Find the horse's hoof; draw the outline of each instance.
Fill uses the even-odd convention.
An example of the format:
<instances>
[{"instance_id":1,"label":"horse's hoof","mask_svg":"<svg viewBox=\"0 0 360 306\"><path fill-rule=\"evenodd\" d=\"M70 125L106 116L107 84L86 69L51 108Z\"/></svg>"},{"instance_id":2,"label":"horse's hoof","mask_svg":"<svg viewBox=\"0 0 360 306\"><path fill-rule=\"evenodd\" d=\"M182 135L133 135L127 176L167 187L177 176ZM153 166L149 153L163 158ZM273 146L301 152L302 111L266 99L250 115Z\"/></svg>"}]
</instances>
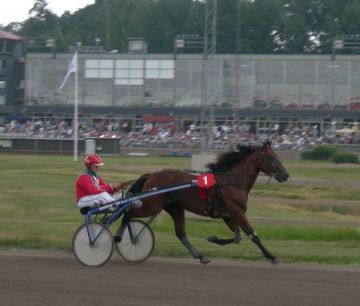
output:
<instances>
[{"instance_id":1,"label":"horse's hoof","mask_svg":"<svg viewBox=\"0 0 360 306\"><path fill-rule=\"evenodd\" d=\"M274 265L276 265L280 263L280 260L277 258L275 258L271 260L271 263Z\"/></svg>"},{"instance_id":2,"label":"horse's hoof","mask_svg":"<svg viewBox=\"0 0 360 306\"><path fill-rule=\"evenodd\" d=\"M208 241L213 243L217 243L218 239L217 236L209 236L207 239Z\"/></svg>"},{"instance_id":3,"label":"horse's hoof","mask_svg":"<svg viewBox=\"0 0 360 306\"><path fill-rule=\"evenodd\" d=\"M211 262L212 261L208 258L206 257L202 257L200 258L199 258L201 263L203 264L207 264Z\"/></svg>"}]
</instances>

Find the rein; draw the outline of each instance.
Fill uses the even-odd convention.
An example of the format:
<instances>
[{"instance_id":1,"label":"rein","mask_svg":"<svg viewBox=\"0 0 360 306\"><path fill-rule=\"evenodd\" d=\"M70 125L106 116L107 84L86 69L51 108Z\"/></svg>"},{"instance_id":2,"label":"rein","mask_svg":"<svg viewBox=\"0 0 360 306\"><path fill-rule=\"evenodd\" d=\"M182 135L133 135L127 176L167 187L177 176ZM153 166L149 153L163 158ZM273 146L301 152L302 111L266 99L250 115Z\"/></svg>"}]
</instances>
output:
<instances>
[{"instance_id":1,"label":"rein","mask_svg":"<svg viewBox=\"0 0 360 306\"><path fill-rule=\"evenodd\" d=\"M137 181L137 179L132 179L134 180L130 180L122 183L124 186L128 186L133 184L133 183Z\"/></svg>"},{"instance_id":2,"label":"rein","mask_svg":"<svg viewBox=\"0 0 360 306\"><path fill-rule=\"evenodd\" d=\"M269 156L265 155L263 151L261 150L260 156L260 160L263 160L270 168L270 172L267 174L266 174L269 178L268 182L265 184L269 184L272 178L276 176L275 167L273 163L276 159L275 157L271 156Z\"/></svg>"},{"instance_id":3,"label":"rein","mask_svg":"<svg viewBox=\"0 0 360 306\"><path fill-rule=\"evenodd\" d=\"M238 175L247 176L267 176L268 178L268 182L267 180L266 184L269 184L271 180L275 177L275 174L273 172L268 174L261 173L259 172L255 174L241 174L233 172L234 173L221 173L224 175L234 176ZM211 172L215 174L220 174L220 172Z\"/></svg>"},{"instance_id":4,"label":"rein","mask_svg":"<svg viewBox=\"0 0 360 306\"><path fill-rule=\"evenodd\" d=\"M213 175L218 174L225 175L234 176L238 175L247 176L257 176L261 173L257 172L259 173L247 173L241 174L237 172L214 172L210 171L208 172L215 174Z\"/></svg>"},{"instance_id":5,"label":"rein","mask_svg":"<svg viewBox=\"0 0 360 306\"><path fill-rule=\"evenodd\" d=\"M268 175L269 178L266 184L267 186L269 184L271 180L274 176L275 175Z\"/></svg>"}]
</instances>

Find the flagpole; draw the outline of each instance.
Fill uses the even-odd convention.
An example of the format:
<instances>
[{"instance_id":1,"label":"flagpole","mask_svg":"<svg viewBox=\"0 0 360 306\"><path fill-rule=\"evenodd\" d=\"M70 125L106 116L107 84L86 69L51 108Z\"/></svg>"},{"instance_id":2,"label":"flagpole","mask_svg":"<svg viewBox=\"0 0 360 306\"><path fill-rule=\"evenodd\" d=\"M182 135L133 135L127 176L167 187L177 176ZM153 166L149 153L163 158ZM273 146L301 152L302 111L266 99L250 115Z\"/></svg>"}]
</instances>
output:
<instances>
[{"instance_id":1,"label":"flagpole","mask_svg":"<svg viewBox=\"0 0 360 306\"><path fill-rule=\"evenodd\" d=\"M74 162L76 162L78 159L78 52L77 50L75 55L76 57L75 82L75 86L74 109L74 120L73 133L74 137L73 138L74 142L73 157Z\"/></svg>"},{"instance_id":2,"label":"flagpole","mask_svg":"<svg viewBox=\"0 0 360 306\"><path fill-rule=\"evenodd\" d=\"M78 157L78 94L78 87L79 89L78 82L78 50L76 50L69 65L65 76L62 82L59 87L59 92L64 87L69 77L72 73L75 73L75 80L74 101L74 108L73 129L73 158L74 162L77 161Z\"/></svg>"}]
</instances>

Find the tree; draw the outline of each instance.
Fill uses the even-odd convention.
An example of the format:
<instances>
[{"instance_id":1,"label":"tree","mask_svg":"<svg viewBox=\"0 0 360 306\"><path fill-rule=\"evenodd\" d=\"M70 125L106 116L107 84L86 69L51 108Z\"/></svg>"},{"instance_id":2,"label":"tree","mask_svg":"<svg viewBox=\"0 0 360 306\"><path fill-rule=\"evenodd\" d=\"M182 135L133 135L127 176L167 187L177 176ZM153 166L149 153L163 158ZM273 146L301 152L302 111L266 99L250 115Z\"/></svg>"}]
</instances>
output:
<instances>
[{"instance_id":1,"label":"tree","mask_svg":"<svg viewBox=\"0 0 360 306\"><path fill-rule=\"evenodd\" d=\"M98 0L94 3L72 14L68 12L59 17L52 13L48 8L48 2L44 0L36 0L30 12L30 17L23 23L9 26L12 32L24 36L37 37L41 36L56 38L59 51L67 51L67 46L72 44L76 41L80 41L84 44L93 44L95 38L100 38L107 50L117 49L121 52L127 52L127 38L133 36L143 37L147 40L150 53L169 53L173 51L173 41L177 34L195 34L204 35L204 28L205 0ZM217 53L233 53L239 50L242 53L331 53L331 42L334 37L341 34L358 34L360 30L360 0L222 0L218 0L217 30Z\"/></svg>"},{"instance_id":2,"label":"tree","mask_svg":"<svg viewBox=\"0 0 360 306\"><path fill-rule=\"evenodd\" d=\"M40 20L45 20L49 12L48 8L47 10L48 2L45 0L35 0L33 7L29 10L29 14L30 16L32 15Z\"/></svg>"}]
</instances>

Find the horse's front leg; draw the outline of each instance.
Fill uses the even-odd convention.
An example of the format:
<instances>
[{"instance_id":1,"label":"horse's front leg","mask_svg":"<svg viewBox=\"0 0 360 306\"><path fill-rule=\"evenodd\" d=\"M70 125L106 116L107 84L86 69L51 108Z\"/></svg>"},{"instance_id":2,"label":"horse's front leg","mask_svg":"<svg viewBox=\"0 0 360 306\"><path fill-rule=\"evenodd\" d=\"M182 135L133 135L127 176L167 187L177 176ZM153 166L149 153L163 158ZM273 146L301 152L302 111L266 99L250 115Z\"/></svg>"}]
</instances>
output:
<instances>
[{"instance_id":1,"label":"horse's front leg","mask_svg":"<svg viewBox=\"0 0 360 306\"><path fill-rule=\"evenodd\" d=\"M232 243L236 243L236 244L240 243L241 239L242 238L238 220L235 217L234 219L232 215L237 214L238 207L234 205L240 198L241 202L245 202L246 204L247 198L247 193L240 189L240 194L238 186L233 185L224 185L220 190L219 197L221 200L221 205L224 211L227 216L223 217L224 222L226 223L229 228L234 234L234 238L224 239L219 238L216 236L211 236L207 238L208 241L214 243L221 245L226 245Z\"/></svg>"},{"instance_id":2,"label":"horse's front leg","mask_svg":"<svg viewBox=\"0 0 360 306\"><path fill-rule=\"evenodd\" d=\"M234 222L229 218L223 218L224 222L226 223L230 230L234 232L234 237L232 238L225 239L219 238L216 236L211 236L207 238L208 241L219 245L225 245L233 243L237 244L240 243L240 242L242 238L240 229L236 223Z\"/></svg>"},{"instance_id":3,"label":"horse's front leg","mask_svg":"<svg viewBox=\"0 0 360 306\"><path fill-rule=\"evenodd\" d=\"M239 224L242 229L252 242L256 244L266 258L270 260L273 264L276 264L280 261L266 249L259 238L256 233L251 226L244 211L242 209L241 211L238 217L239 217Z\"/></svg>"},{"instance_id":4,"label":"horse's front leg","mask_svg":"<svg viewBox=\"0 0 360 306\"><path fill-rule=\"evenodd\" d=\"M192 255L195 259L199 259L202 264L206 264L210 262L208 258L203 256L190 242L187 238L185 230L185 216L184 209L179 207L177 207L174 205L169 204L164 208L166 212L170 213L169 214L172 218L174 222L175 229L176 235L177 237L186 248Z\"/></svg>"},{"instance_id":5,"label":"horse's front leg","mask_svg":"<svg viewBox=\"0 0 360 306\"><path fill-rule=\"evenodd\" d=\"M270 253L263 245L260 239L255 231L251 229L250 233L248 235L250 240L256 244L262 252L264 256L270 260L274 265L278 263L279 263L279 259Z\"/></svg>"}]
</instances>

